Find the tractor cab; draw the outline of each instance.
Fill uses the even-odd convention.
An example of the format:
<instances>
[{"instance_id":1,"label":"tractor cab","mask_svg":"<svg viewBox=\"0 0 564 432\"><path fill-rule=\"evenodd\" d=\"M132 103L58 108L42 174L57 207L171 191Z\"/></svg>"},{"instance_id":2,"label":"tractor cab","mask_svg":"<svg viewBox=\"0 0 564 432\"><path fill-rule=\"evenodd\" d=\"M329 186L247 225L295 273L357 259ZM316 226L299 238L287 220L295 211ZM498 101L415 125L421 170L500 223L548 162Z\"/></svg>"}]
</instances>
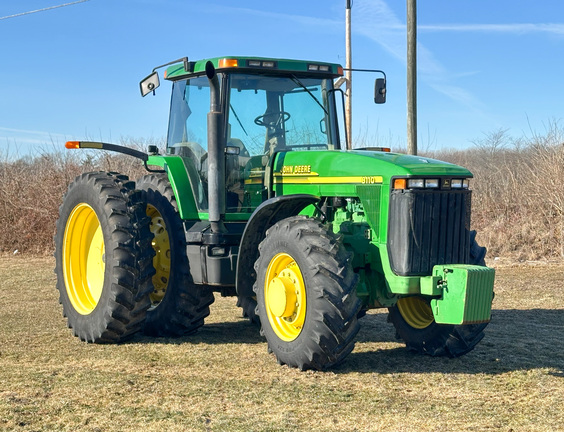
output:
<instances>
[{"instance_id":1,"label":"tractor cab","mask_svg":"<svg viewBox=\"0 0 564 432\"><path fill-rule=\"evenodd\" d=\"M212 63L217 74L222 127L218 139L225 154L225 200L227 213L251 212L268 197L265 174L266 168L276 153L294 150L339 150L341 146L338 127L333 79L343 73L338 65L324 64L311 64L295 61L273 61L255 58L224 58L188 63L189 72L181 65L172 66L166 72L166 78L173 81L172 95L167 142L167 154L184 157L199 211L205 213L208 209L209 160L208 155L208 116L211 96L210 81L205 73L205 64Z\"/></svg>"}]
</instances>

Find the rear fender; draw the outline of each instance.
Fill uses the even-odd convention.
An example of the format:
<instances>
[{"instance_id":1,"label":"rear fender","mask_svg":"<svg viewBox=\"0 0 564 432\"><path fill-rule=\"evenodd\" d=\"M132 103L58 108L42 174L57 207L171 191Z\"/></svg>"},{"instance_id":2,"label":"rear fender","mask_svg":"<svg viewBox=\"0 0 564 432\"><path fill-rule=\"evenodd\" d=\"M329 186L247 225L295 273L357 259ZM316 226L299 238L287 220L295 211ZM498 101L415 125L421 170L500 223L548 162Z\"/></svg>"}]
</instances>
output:
<instances>
[{"instance_id":1,"label":"rear fender","mask_svg":"<svg viewBox=\"0 0 564 432\"><path fill-rule=\"evenodd\" d=\"M165 170L167 174L177 202L178 209L181 219L188 220L199 220L198 211L194 197L193 190L193 186L188 175L187 168L182 157L174 155L168 156L162 156L149 156L147 164L159 166Z\"/></svg>"},{"instance_id":2,"label":"rear fender","mask_svg":"<svg viewBox=\"0 0 564 432\"><path fill-rule=\"evenodd\" d=\"M259 255L258 246L265 236L267 230L279 221L289 217L297 215L305 208L310 205L317 203L320 198L316 196L301 194L274 197L268 200L259 205L251 216L247 224L242 237L238 258L236 276L236 288L238 296L250 297L254 296L253 287L254 282L257 276L253 266Z\"/></svg>"}]
</instances>

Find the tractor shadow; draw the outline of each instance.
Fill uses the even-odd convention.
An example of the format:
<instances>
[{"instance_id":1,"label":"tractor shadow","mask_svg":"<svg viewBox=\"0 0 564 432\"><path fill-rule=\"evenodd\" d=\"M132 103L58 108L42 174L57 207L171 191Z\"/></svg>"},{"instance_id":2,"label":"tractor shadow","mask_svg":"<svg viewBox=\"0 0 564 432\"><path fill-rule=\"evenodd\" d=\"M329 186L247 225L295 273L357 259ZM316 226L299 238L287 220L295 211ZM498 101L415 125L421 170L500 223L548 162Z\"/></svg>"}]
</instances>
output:
<instances>
[{"instance_id":1,"label":"tractor shadow","mask_svg":"<svg viewBox=\"0 0 564 432\"><path fill-rule=\"evenodd\" d=\"M513 371L543 368L555 369L550 375L564 378L564 310L533 309L529 310L492 310L492 320L485 330L485 337L470 353L458 358L435 358L409 352L400 341L395 339L395 332L392 326L386 322L387 314L368 315L360 320L361 328L357 340L356 348L334 372L339 373L347 373L351 372L388 374L405 372L412 373L434 373L499 374ZM372 345L392 342L399 343L403 346L380 347Z\"/></svg>"},{"instance_id":2,"label":"tractor shadow","mask_svg":"<svg viewBox=\"0 0 564 432\"><path fill-rule=\"evenodd\" d=\"M243 344L254 344L265 343L265 339L260 336L258 325L251 324L249 320L241 318L237 321L233 321L220 323L207 323L194 333L178 337L152 337L141 333L135 336L132 342L149 344L153 343L184 344L209 344L209 345L238 343Z\"/></svg>"},{"instance_id":3,"label":"tractor shadow","mask_svg":"<svg viewBox=\"0 0 564 432\"><path fill-rule=\"evenodd\" d=\"M384 374L405 373L451 373L495 375L513 371L543 368L554 369L548 373L554 376L564 378L564 310L533 309L529 310L492 310L492 320L485 331L485 337L470 353L458 358L434 358L413 353L407 350L401 341L395 338L395 331L392 325L387 322L387 313L368 314L360 320L361 329L358 335L355 349L340 366L333 367L331 371L338 374L346 374L351 372ZM265 339L259 335L259 327L242 318L235 321L206 324L193 334L175 338L152 337L141 334L134 337L131 343L202 344L216 345L237 343L246 344L266 344Z\"/></svg>"}]
</instances>

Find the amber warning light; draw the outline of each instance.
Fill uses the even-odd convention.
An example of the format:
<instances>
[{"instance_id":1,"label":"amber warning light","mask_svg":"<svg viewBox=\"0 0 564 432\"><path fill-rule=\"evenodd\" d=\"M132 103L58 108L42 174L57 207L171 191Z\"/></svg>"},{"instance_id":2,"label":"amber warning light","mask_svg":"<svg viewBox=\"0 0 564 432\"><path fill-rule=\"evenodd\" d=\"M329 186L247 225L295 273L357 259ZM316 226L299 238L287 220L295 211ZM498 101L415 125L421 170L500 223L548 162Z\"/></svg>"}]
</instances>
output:
<instances>
[{"instance_id":1,"label":"amber warning light","mask_svg":"<svg viewBox=\"0 0 564 432\"><path fill-rule=\"evenodd\" d=\"M109 146L113 146L106 144L97 142L83 141L68 141L65 145L66 148L69 149L89 148L90 149L104 149ZM110 150L112 149L108 148L106 149Z\"/></svg>"}]
</instances>

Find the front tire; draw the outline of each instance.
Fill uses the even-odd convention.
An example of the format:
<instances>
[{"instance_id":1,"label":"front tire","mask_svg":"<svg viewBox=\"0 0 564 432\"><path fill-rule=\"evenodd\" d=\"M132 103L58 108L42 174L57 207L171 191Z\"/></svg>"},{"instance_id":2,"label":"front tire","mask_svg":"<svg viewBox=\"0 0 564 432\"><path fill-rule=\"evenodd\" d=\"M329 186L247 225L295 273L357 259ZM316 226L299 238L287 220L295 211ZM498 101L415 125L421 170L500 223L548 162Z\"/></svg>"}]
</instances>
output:
<instances>
[{"instance_id":1,"label":"front tire","mask_svg":"<svg viewBox=\"0 0 564 432\"><path fill-rule=\"evenodd\" d=\"M59 210L59 218L56 224L55 249L57 285L60 295L59 300L63 307L63 314L67 319L68 325L81 340L98 343L119 342L140 330L148 308L152 277L150 237L147 218L138 192L134 192L134 183L129 181L127 177L113 173L98 172L81 175L70 185Z\"/></svg>"},{"instance_id":2,"label":"front tire","mask_svg":"<svg viewBox=\"0 0 564 432\"><path fill-rule=\"evenodd\" d=\"M267 340L269 348L276 356L279 363L302 369L324 369L340 363L354 348L354 339L359 330L357 315L361 305L356 295L355 289L358 278L352 268L350 260L351 256L344 248L337 237L316 220L301 216L296 216L282 220L269 229L259 247L260 255L255 265L257 280L253 288L256 294L262 331Z\"/></svg>"},{"instance_id":3,"label":"front tire","mask_svg":"<svg viewBox=\"0 0 564 432\"><path fill-rule=\"evenodd\" d=\"M394 307L389 308L388 321L394 325L397 338L403 340L410 351L435 356L459 357L471 351L484 337L484 330L489 323L460 325L437 324L434 320L431 306L426 298L418 296L400 298ZM485 266L486 248L478 245L475 239L477 231L471 231L470 236L470 264Z\"/></svg>"},{"instance_id":4,"label":"front tire","mask_svg":"<svg viewBox=\"0 0 564 432\"><path fill-rule=\"evenodd\" d=\"M155 272L153 279L154 290L151 294L151 306L148 311L143 331L150 336L179 336L194 332L204 324L204 320L210 313L209 305L214 301L213 293L205 287L193 284L190 272L190 265L187 258L185 237L183 224L179 214L175 197L166 174L149 174L137 180L137 188L142 191L144 200L147 204L147 215L150 219L150 229L154 236L152 244L155 254L153 261Z\"/></svg>"}]
</instances>

